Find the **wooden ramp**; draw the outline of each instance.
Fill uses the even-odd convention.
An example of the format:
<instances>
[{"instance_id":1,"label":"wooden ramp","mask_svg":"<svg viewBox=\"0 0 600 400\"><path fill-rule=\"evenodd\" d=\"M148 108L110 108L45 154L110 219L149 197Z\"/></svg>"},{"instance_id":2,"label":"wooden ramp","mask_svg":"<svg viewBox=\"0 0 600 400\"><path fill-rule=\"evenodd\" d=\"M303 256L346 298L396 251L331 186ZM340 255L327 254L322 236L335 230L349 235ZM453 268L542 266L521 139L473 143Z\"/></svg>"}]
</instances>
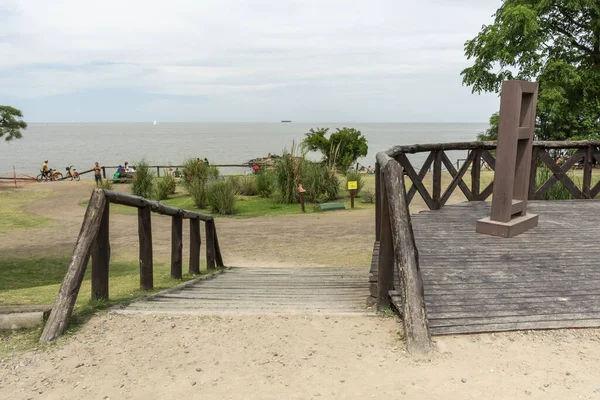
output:
<instances>
[{"instance_id":1,"label":"wooden ramp","mask_svg":"<svg viewBox=\"0 0 600 400\"><path fill-rule=\"evenodd\" d=\"M336 315L354 314L358 315L373 314L373 309L367 308L366 301L369 294L367 277L368 271L363 267L340 267L336 268L230 268L211 279L197 282L182 289L154 296L151 300L134 302L122 312L128 313L216 315L231 314L303 314Z\"/></svg>"},{"instance_id":2,"label":"wooden ramp","mask_svg":"<svg viewBox=\"0 0 600 400\"><path fill-rule=\"evenodd\" d=\"M529 203L529 212L539 214L539 226L514 238L507 239L475 233L475 221L489 215L491 202L472 202L448 206L436 211L426 211L412 217L416 243L419 253L429 324L433 335L530 329L600 327L600 202L592 200L574 200L570 201L534 201Z\"/></svg>"}]
</instances>

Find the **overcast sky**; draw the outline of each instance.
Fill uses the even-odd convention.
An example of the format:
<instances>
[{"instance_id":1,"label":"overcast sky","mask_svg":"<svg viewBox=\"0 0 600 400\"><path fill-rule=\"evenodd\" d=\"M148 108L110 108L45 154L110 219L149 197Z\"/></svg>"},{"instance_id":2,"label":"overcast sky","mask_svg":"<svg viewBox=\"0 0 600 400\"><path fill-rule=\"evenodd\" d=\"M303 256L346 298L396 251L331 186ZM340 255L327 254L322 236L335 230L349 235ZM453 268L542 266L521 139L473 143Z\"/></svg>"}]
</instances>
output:
<instances>
[{"instance_id":1,"label":"overcast sky","mask_svg":"<svg viewBox=\"0 0 600 400\"><path fill-rule=\"evenodd\" d=\"M489 23L501 0L238 0L1 0L0 5L0 102L22 109L27 121L65 122L92 121L192 121L263 122L285 120L313 122L485 122L499 106L499 98L494 94L478 96L462 85L460 71L469 64L463 54L464 42L477 34L483 24Z\"/></svg>"}]
</instances>

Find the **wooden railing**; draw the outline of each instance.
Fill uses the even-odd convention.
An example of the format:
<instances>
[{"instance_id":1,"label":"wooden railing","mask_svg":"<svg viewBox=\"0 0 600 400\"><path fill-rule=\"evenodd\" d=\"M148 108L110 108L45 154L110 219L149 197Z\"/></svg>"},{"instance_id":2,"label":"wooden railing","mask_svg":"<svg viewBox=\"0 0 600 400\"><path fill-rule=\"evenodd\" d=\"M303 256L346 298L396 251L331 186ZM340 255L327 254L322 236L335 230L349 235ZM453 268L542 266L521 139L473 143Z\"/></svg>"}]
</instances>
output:
<instances>
[{"instance_id":1,"label":"wooden railing","mask_svg":"<svg viewBox=\"0 0 600 400\"><path fill-rule=\"evenodd\" d=\"M151 165L148 167L152 169L156 168L156 173L159 178L160 176L160 171L161 169L165 170L169 169L178 168L182 169L186 166L180 165ZM219 167L230 167L245 168L253 166L250 162L245 164L211 164L212 166ZM117 170L120 166L103 166L101 167L103 179L107 179L106 170L111 169ZM135 166L131 165L131 166L135 171ZM90 171L85 171L88 172Z\"/></svg>"},{"instance_id":2,"label":"wooden railing","mask_svg":"<svg viewBox=\"0 0 600 400\"><path fill-rule=\"evenodd\" d=\"M384 153L399 162L412 183L407 193L407 200L410 205L417 191L429 209L436 210L441 208L449 199L458 186L468 201L482 201L488 199L493 191L493 181L484 188L481 187L481 168L483 163L493 170L495 166L495 158L491 152L496 149L496 142L463 142L461 143L450 143L397 146ZM538 141L533 144L532 165L529 192L529 200L542 199L550 187L560 181L575 199L595 198L600 192L600 182L592 187L592 173L595 163L600 161L600 141ZM469 155L459 169L455 168L445 152L457 150L469 151ZM408 158L407 154L430 152L418 174ZM577 165L581 165L584 170L581 190L566 173ZM552 176L538 188L536 188L536 174L539 166L547 166L552 172ZM442 164L450 174L453 179L446 189L442 192ZM552 153L569 151L573 152L564 163L559 165ZM432 171L432 184L431 193L425 186L424 179L431 167ZM471 178L470 186L465 182L464 176L470 170Z\"/></svg>"},{"instance_id":3,"label":"wooden railing","mask_svg":"<svg viewBox=\"0 0 600 400\"><path fill-rule=\"evenodd\" d=\"M109 265L110 261L109 216L111 203L138 208L139 263L140 267L140 290L153 290L153 259L151 217L152 212L172 216L171 253L171 278L182 279L183 219L190 220L189 274L200 274L200 253L201 243L200 222L205 222L206 244L206 263L209 270L224 266L217 235L215 222L212 216L167 206L144 198L100 189L95 189L91 196L68 269L39 342L46 342L54 340L64 332L73 311L90 255L92 259L91 290L93 299L109 299Z\"/></svg>"},{"instance_id":4,"label":"wooden railing","mask_svg":"<svg viewBox=\"0 0 600 400\"><path fill-rule=\"evenodd\" d=\"M392 292L400 295L399 311L402 315L408 350L412 353L428 353L431 348L424 298L422 278L420 273L418 251L415 242L408 207L415 194L419 193L428 207L433 210L440 209L458 187L469 201L484 201L493 193L493 181L481 189L481 170L483 162L493 170L496 162L493 152L496 148L496 142L466 142L456 143L397 146L385 152L378 153L375 173L376 197L376 242L372 267L371 294L376 300L378 309L390 307ZM534 142L529 193L529 199L541 199L552 185L560 181L575 199L594 199L600 192L600 181L592 187L592 174L596 162L600 162L600 141L546 142ZM458 170L453 165L445 151L469 150L468 157ZM411 164L406 154L430 152L418 173ZM580 189L567 174L577 164L583 169L583 183ZM553 175L538 187L536 181L537 169L545 165ZM443 164L453 179L442 193L442 166ZM431 167L433 184L431 194L423 181ZM562 165L556 162L556 153L569 153ZM470 186L463 179L469 168L471 175ZM404 178L405 174L413 182L408 191Z\"/></svg>"}]
</instances>

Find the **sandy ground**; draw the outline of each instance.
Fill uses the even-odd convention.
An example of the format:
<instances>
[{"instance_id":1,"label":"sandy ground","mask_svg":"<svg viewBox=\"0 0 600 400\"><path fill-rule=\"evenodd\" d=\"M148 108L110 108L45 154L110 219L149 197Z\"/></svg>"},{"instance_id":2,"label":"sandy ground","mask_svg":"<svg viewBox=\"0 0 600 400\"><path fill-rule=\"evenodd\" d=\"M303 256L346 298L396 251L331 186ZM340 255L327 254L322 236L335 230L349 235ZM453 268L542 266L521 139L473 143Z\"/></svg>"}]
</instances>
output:
<instances>
[{"instance_id":1,"label":"sandy ground","mask_svg":"<svg viewBox=\"0 0 600 400\"><path fill-rule=\"evenodd\" d=\"M212 318L115 315L111 313L96 315L74 336L60 339L56 345L10 356L0 361L0 399L168 399L172 398L231 399L397 399L600 399L600 330L566 330L435 337L436 349L427 359L416 359L405 354L400 327L395 318L367 317L251 316ZM252 219L218 219L217 225L226 263L230 265L352 265L368 265L373 239L373 211ZM63 182L44 187L55 192L42 203L29 206L29 211L54 217L54 224L47 229L0 235L0 250L22 255L71 252L85 210L76 204L89 196L90 187ZM129 244L136 236L135 217L112 214L111 237L114 256L135 260L137 249ZM153 226L157 240L170 234L169 219L154 218ZM38 243L44 237L54 237L56 245L23 249L23 239ZM168 260L168 248L156 245L156 256ZM24 190L38 190L44 185L33 185ZM46 213L50 208L61 212Z\"/></svg>"}]
</instances>

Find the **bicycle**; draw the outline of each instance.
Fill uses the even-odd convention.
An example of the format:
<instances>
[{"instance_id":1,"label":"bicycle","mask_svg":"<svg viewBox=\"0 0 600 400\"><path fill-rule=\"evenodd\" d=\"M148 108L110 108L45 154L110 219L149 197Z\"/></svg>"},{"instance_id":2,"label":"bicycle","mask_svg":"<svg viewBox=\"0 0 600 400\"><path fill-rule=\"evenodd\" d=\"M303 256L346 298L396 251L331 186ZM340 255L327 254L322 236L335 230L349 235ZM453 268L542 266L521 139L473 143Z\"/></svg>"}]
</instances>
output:
<instances>
[{"instance_id":1,"label":"bicycle","mask_svg":"<svg viewBox=\"0 0 600 400\"><path fill-rule=\"evenodd\" d=\"M64 179L62 173L58 172L54 170L50 169L47 174L43 174L45 173L41 170L40 169L40 173L36 178L37 182L48 181L56 181Z\"/></svg>"},{"instance_id":2,"label":"bicycle","mask_svg":"<svg viewBox=\"0 0 600 400\"><path fill-rule=\"evenodd\" d=\"M67 175L65 178L65 179L69 178L72 181L74 178L77 182L78 181L80 180L80 176L76 170L73 166L68 166L70 167L66 167Z\"/></svg>"}]
</instances>

